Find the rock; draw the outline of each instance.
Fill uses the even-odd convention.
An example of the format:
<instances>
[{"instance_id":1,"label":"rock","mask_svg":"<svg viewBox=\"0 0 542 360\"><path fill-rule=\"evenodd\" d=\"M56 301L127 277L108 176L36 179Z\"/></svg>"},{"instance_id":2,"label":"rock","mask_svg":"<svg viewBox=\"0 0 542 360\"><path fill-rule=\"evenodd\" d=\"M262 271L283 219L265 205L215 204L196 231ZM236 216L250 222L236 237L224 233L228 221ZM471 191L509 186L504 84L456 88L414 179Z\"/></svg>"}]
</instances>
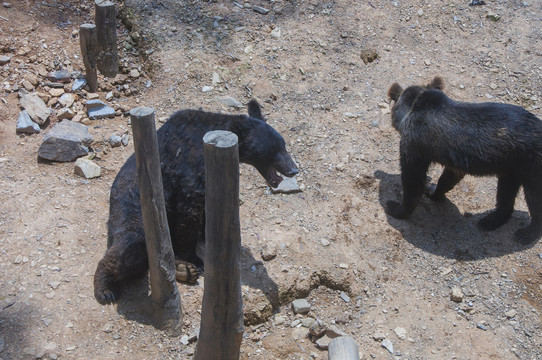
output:
<instances>
[{"instance_id":1,"label":"rock","mask_svg":"<svg viewBox=\"0 0 542 360\"><path fill-rule=\"evenodd\" d=\"M86 85L87 83L86 79L75 79L72 86L72 91L79 91L83 89Z\"/></svg>"},{"instance_id":2,"label":"rock","mask_svg":"<svg viewBox=\"0 0 542 360\"><path fill-rule=\"evenodd\" d=\"M386 336L384 336L386 335L380 332L376 332L378 333L374 333L373 336L372 336L375 341L379 341L384 340Z\"/></svg>"},{"instance_id":3,"label":"rock","mask_svg":"<svg viewBox=\"0 0 542 360\"><path fill-rule=\"evenodd\" d=\"M374 61L378 58L378 54L376 50L372 49L365 49L361 52L360 56L365 65L366 65Z\"/></svg>"},{"instance_id":4,"label":"rock","mask_svg":"<svg viewBox=\"0 0 542 360\"><path fill-rule=\"evenodd\" d=\"M22 86L23 86L25 90L29 91L33 91L34 89L34 85L32 85L29 81L25 79L24 81L23 79Z\"/></svg>"},{"instance_id":5,"label":"rock","mask_svg":"<svg viewBox=\"0 0 542 360\"><path fill-rule=\"evenodd\" d=\"M284 177L280 184L279 184L277 188L271 188L271 192L274 193L294 193L301 192L301 190L299 186L295 177Z\"/></svg>"},{"instance_id":6,"label":"rock","mask_svg":"<svg viewBox=\"0 0 542 360\"><path fill-rule=\"evenodd\" d=\"M219 74L217 72L213 72L212 77L212 84L215 85L216 85L222 82L222 80L220 78Z\"/></svg>"},{"instance_id":7,"label":"rock","mask_svg":"<svg viewBox=\"0 0 542 360\"><path fill-rule=\"evenodd\" d=\"M310 328L314 323L315 321L315 319L311 318L304 318L302 319L301 320L301 325L306 328Z\"/></svg>"},{"instance_id":8,"label":"rock","mask_svg":"<svg viewBox=\"0 0 542 360\"><path fill-rule=\"evenodd\" d=\"M122 142L122 138L120 136L116 135L112 135L109 140L111 147L117 147L121 146Z\"/></svg>"},{"instance_id":9,"label":"rock","mask_svg":"<svg viewBox=\"0 0 542 360\"><path fill-rule=\"evenodd\" d=\"M77 175L87 179L99 177L101 174L101 167L91 160L83 158L76 159L74 173Z\"/></svg>"},{"instance_id":10,"label":"rock","mask_svg":"<svg viewBox=\"0 0 542 360\"><path fill-rule=\"evenodd\" d=\"M327 329L325 325L321 320L317 319L316 319L314 323L309 327L309 333L313 336L317 338L320 337L325 334L325 333Z\"/></svg>"},{"instance_id":11,"label":"rock","mask_svg":"<svg viewBox=\"0 0 542 360\"><path fill-rule=\"evenodd\" d=\"M389 354L394 354L393 344L392 344L391 340L387 339L384 339L381 344L382 348L383 347L391 353Z\"/></svg>"},{"instance_id":12,"label":"rock","mask_svg":"<svg viewBox=\"0 0 542 360\"><path fill-rule=\"evenodd\" d=\"M88 147L94 138L88 133L88 129L85 125L67 120L63 120L52 128L46 135L38 151L38 155L40 158L52 161L65 162L73 161L78 158L87 154L88 150L87 145Z\"/></svg>"},{"instance_id":13,"label":"rock","mask_svg":"<svg viewBox=\"0 0 542 360\"><path fill-rule=\"evenodd\" d=\"M463 301L464 295L460 288L456 287L453 287L451 291L450 297L452 301L459 303Z\"/></svg>"},{"instance_id":14,"label":"rock","mask_svg":"<svg viewBox=\"0 0 542 360\"><path fill-rule=\"evenodd\" d=\"M47 121L53 109L48 108L40 97L35 93L21 95L20 102L21 106L27 111L29 115L37 124L42 125Z\"/></svg>"},{"instance_id":15,"label":"rock","mask_svg":"<svg viewBox=\"0 0 542 360\"><path fill-rule=\"evenodd\" d=\"M98 99L95 99L86 101L87 114L90 120L103 119L101 118L115 117L115 110L111 107L107 106L105 103Z\"/></svg>"},{"instance_id":16,"label":"rock","mask_svg":"<svg viewBox=\"0 0 542 360\"><path fill-rule=\"evenodd\" d=\"M61 70L59 71L55 71L48 74L48 79L53 82L67 83L71 81L69 74L67 70Z\"/></svg>"},{"instance_id":17,"label":"rock","mask_svg":"<svg viewBox=\"0 0 542 360\"><path fill-rule=\"evenodd\" d=\"M16 132L19 133L26 133L30 134L35 133L39 133L40 129L39 125L32 121L27 111L23 109L19 114L16 127Z\"/></svg>"},{"instance_id":18,"label":"rock","mask_svg":"<svg viewBox=\"0 0 542 360\"><path fill-rule=\"evenodd\" d=\"M129 74L130 76L131 77L136 79L140 77L140 72L136 69L132 69Z\"/></svg>"},{"instance_id":19,"label":"rock","mask_svg":"<svg viewBox=\"0 0 542 360\"><path fill-rule=\"evenodd\" d=\"M330 245L330 241L324 238L324 239L321 240L321 242L322 246L326 247Z\"/></svg>"},{"instance_id":20,"label":"rock","mask_svg":"<svg viewBox=\"0 0 542 360\"><path fill-rule=\"evenodd\" d=\"M276 314L273 318L273 322L274 326L284 325L286 319L282 315L278 314Z\"/></svg>"},{"instance_id":21,"label":"rock","mask_svg":"<svg viewBox=\"0 0 542 360\"><path fill-rule=\"evenodd\" d=\"M254 11L264 15L266 15L268 14L270 10L260 6L253 6L253 9Z\"/></svg>"},{"instance_id":22,"label":"rock","mask_svg":"<svg viewBox=\"0 0 542 360\"><path fill-rule=\"evenodd\" d=\"M57 119L62 120L66 119L70 120L74 118L75 114L72 110L68 108L64 108L59 111L57 115Z\"/></svg>"},{"instance_id":23,"label":"rock","mask_svg":"<svg viewBox=\"0 0 542 360\"><path fill-rule=\"evenodd\" d=\"M65 90L62 88L54 88L50 90L49 89L49 94L54 97L59 97L65 93Z\"/></svg>"},{"instance_id":24,"label":"rock","mask_svg":"<svg viewBox=\"0 0 542 360\"><path fill-rule=\"evenodd\" d=\"M318 347L319 348L323 350L329 349L328 348L329 344L333 338L331 338L326 334L320 338L315 342Z\"/></svg>"},{"instance_id":25,"label":"rock","mask_svg":"<svg viewBox=\"0 0 542 360\"><path fill-rule=\"evenodd\" d=\"M126 83L128 78L127 77L126 75L121 74L117 74L112 82L117 85L122 85Z\"/></svg>"},{"instance_id":26,"label":"rock","mask_svg":"<svg viewBox=\"0 0 542 360\"><path fill-rule=\"evenodd\" d=\"M76 99L76 97L74 94L70 93L66 93L61 96L60 95L59 101L62 106L67 108L71 107L74 103Z\"/></svg>"},{"instance_id":27,"label":"rock","mask_svg":"<svg viewBox=\"0 0 542 360\"><path fill-rule=\"evenodd\" d=\"M29 74L25 74L24 79L31 83L33 86L37 86L39 83L39 79L37 75L32 73L27 73Z\"/></svg>"},{"instance_id":28,"label":"rock","mask_svg":"<svg viewBox=\"0 0 542 360\"><path fill-rule=\"evenodd\" d=\"M510 319L515 317L517 315L517 311L513 309L510 310L506 312L505 311L505 316Z\"/></svg>"},{"instance_id":29,"label":"rock","mask_svg":"<svg viewBox=\"0 0 542 360\"><path fill-rule=\"evenodd\" d=\"M127 134L124 134L122 137L122 145L124 146L128 146L129 142L131 138L131 136Z\"/></svg>"},{"instance_id":30,"label":"rock","mask_svg":"<svg viewBox=\"0 0 542 360\"><path fill-rule=\"evenodd\" d=\"M11 57L3 55L1 55L0 58L0 65L4 65L10 62L11 61Z\"/></svg>"},{"instance_id":31,"label":"rock","mask_svg":"<svg viewBox=\"0 0 542 360\"><path fill-rule=\"evenodd\" d=\"M331 326L326 329L326 335L331 338L334 338L343 336L347 336L347 334L339 329L333 326Z\"/></svg>"},{"instance_id":32,"label":"rock","mask_svg":"<svg viewBox=\"0 0 542 360\"><path fill-rule=\"evenodd\" d=\"M263 248L261 254L262 260L266 261L270 261L274 259L277 255L275 250L274 248L270 246L267 246Z\"/></svg>"},{"instance_id":33,"label":"rock","mask_svg":"<svg viewBox=\"0 0 542 360\"><path fill-rule=\"evenodd\" d=\"M270 36L274 38L278 38L277 39L281 37L281 31L280 27L277 27L271 31Z\"/></svg>"},{"instance_id":34,"label":"rock","mask_svg":"<svg viewBox=\"0 0 542 360\"><path fill-rule=\"evenodd\" d=\"M226 98L221 98L217 99L219 102L227 106L238 108L244 108L244 105L237 100L231 97L224 97Z\"/></svg>"},{"instance_id":35,"label":"rock","mask_svg":"<svg viewBox=\"0 0 542 360\"><path fill-rule=\"evenodd\" d=\"M344 300L347 304L350 300L350 297L343 291L342 290L340 296L342 300Z\"/></svg>"},{"instance_id":36,"label":"rock","mask_svg":"<svg viewBox=\"0 0 542 360\"><path fill-rule=\"evenodd\" d=\"M209 92L213 90L213 87L211 86L203 86L202 91L202 92L207 93L205 92Z\"/></svg>"},{"instance_id":37,"label":"rock","mask_svg":"<svg viewBox=\"0 0 542 360\"><path fill-rule=\"evenodd\" d=\"M306 314L310 311L311 307L310 303L305 299L297 299L293 301L292 302L292 307L295 314Z\"/></svg>"},{"instance_id":38,"label":"rock","mask_svg":"<svg viewBox=\"0 0 542 360\"><path fill-rule=\"evenodd\" d=\"M407 333L406 329L405 329L401 327L396 327L394 330L394 331L396 335L399 339L404 340L406 339L406 335Z\"/></svg>"}]
</instances>

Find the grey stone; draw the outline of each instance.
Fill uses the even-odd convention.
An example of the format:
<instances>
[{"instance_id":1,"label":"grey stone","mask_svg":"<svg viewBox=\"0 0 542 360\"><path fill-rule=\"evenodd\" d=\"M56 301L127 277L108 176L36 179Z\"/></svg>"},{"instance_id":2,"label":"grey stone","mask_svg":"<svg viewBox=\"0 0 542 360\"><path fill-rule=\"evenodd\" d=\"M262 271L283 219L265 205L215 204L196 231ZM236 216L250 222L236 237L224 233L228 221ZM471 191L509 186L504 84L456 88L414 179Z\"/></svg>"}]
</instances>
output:
<instances>
[{"instance_id":1,"label":"grey stone","mask_svg":"<svg viewBox=\"0 0 542 360\"><path fill-rule=\"evenodd\" d=\"M58 70L60 71L56 71L49 73L48 77L50 81L64 83L70 82L71 80L69 76L69 74L67 70Z\"/></svg>"},{"instance_id":2,"label":"grey stone","mask_svg":"<svg viewBox=\"0 0 542 360\"><path fill-rule=\"evenodd\" d=\"M1 56L0 57L0 65L4 65L10 62L11 61L11 57L3 55Z\"/></svg>"},{"instance_id":3,"label":"grey stone","mask_svg":"<svg viewBox=\"0 0 542 360\"><path fill-rule=\"evenodd\" d=\"M124 146L128 146L129 142L131 138L131 136L127 134L124 134L122 137L122 145Z\"/></svg>"},{"instance_id":4,"label":"grey stone","mask_svg":"<svg viewBox=\"0 0 542 360\"><path fill-rule=\"evenodd\" d=\"M16 128L16 132L19 133L28 133L30 134L35 133L39 133L40 129L39 125L32 121L27 111L23 110L24 111L21 111L18 117Z\"/></svg>"},{"instance_id":5,"label":"grey stone","mask_svg":"<svg viewBox=\"0 0 542 360\"><path fill-rule=\"evenodd\" d=\"M463 301L464 295L460 288L456 287L453 287L451 291L450 297L452 301L459 303Z\"/></svg>"},{"instance_id":6,"label":"grey stone","mask_svg":"<svg viewBox=\"0 0 542 360\"><path fill-rule=\"evenodd\" d=\"M320 337L325 334L327 328L323 321L316 319L314 323L311 325L309 329L309 333L313 336L317 338Z\"/></svg>"},{"instance_id":7,"label":"grey stone","mask_svg":"<svg viewBox=\"0 0 542 360\"><path fill-rule=\"evenodd\" d=\"M271 188L272 193L294 193L301 192L301 190L299 186L295 177L283 177L283 179L277 188Z\"/></svg>"},{"instance_id":8,"label":"grey stone","mask_svg":"<svg viewBox=\"0 0 542 360\"><path fill-rule=\"evenodd\" d=\"M297 299L293 301L292 302L292 307L295 314L306 314L310 311L311 307L310 303L305 299Z\"/></svg>"},{"instance_id":9,"label":"grey stone","mask_svg":"<svg viewBox=\"0 0 542 360\"><path fill-rule=\"evenodd\" d=\"M300 320L302 326L306 328L310 328L314 323L316 320L312 318L304 318Z\"/></svg>"},{"instance_id":10,"label":"grey stone","mask_svg":"<svg viewBox=\"0 0 542 360\"><path fill-rule=\"evenodd\" d=\"M58 112L57 117L60 120L68 119L71 120L75 115L75 114L72 110L67 108L63 108Z\"/></svg>"},{"instance_id":11,"label":"grey stone","mask_svg":"<svg viewBox=\"0 0 542 360\"><path fill-rule=\"evenodd\" d=\"M112 135L109 140L109 142L112 147L117 147L121 146L122 142L122 138L120 136L116 135Z\"/></svg>"},{"instance_id":12,"label":"grey stone","mask_svg":"<svg viewBox=\"0 0 542 360\"><path fill-rule=\"evenodd\" d=\"M237 100L231 97L224 97L226 98L221 98L217 99L219 102L227 106L238 108L242 108L245 106Z\"/></svg>"},{"instance_id":13,"label":"grey stone","mask_svg":"<svg viewBox=\"0 0 542 360\"><path fill-rule=\"evenodd\" d=\"M66 162L73 161L78 158L87 154L88 150L87 145L88 147L94 138L88 133L88 129L85 125L67 120L64 120L57 124L46 134L38 152L38 157L51 161Z\"/></svg>"},{"instance_id":14,"label":"grey stone","mask_svg":"<svg viewBox=\"0 0 542 360\"><path fill-rule=\"evenodd\" d=\"M350 297L343 291L342 290L340 296L347 304L350 300Z\"/></svg>"},{"instance_id":15,"label":"grey stone","mask_svg":"<svg viewBox=\"0 0 542 360\"><path fill-rule=\"evenodd\" d=\"M254 11L264 15L266 15L268 14L270 10L260 6L254 6L253 9Z\"/></svg>"},{"instance_id":16,"label":"grey stone","mask_svg":"<svg viewBox=\"0 0 542 360\"><path fill-rule=\"evenodd\" d=\"M41 98L35 93L30 94L24 94L21 96L20 103L23 108L27 111L32 120L41 125L45 123L48 119L53 109L48 108Z\"/></svg>"},{"instance_id":17,"label":"grey stone","mask_svg":"<svg viewBox=\"0 0 542 360\"><path fill-rule=\"evenodd\" d=\"M316 344L320 349L324 350L328 349L329 344L333 339L331 338L326 334L320 338L316 341Z\"/></svg>"},{"instance_id":18,"label":"grey stone","mask_svg":"<svg viewBox=\"0 0 542 360\"><path fill-rule=\"evenodd\" d=\"M347 334L336 327L334 326L329 326L326 330L326 335L331 338L334 338L343 336L347 336Z\"/></svg>"},{"instance_id":19,"label":"grey stone","mask_svg":"<svg viewBox=\"0 0 542 360\"><path fill-rule=\"evenodd\" d=\"M384 339L381 344L383 348L384 347L387 350L392 354L394 353L393 345L390 339Z\"/></svg>"},{"instance_id":20,"label":"grey stone","mask_svg":"<svg viewBox=\"0 0 542 360\"><path fill-rule=\"evenodd\" d=\"M75 101L76 99L75 95L71 93L65 93L61 95L59 99L60 104L64 107L71 107Z\"/></svg>"},{"instance_id":21,"label":"grey stone","mask_svg":"<svg viewBox=\"0 0 542 360\"><path fill-rule=\"evenodd\" d=\"M99 177L101 174L101 167L91 160L84 158L78 158L75 163L75 167L74 172L77 175L87 179Z\"/></svg>"},{"instance_id":22,"label":"grey stone","mask_svg":"<svg viewBox=\"0 0 542 360\"><path fill-rule=\"evenodd\" d=\"M115 115L115 110L111 107L107 106L105 103L97 99L89 100L86 102L87 112L89 119L93 120L105 118L114 117Z\"/></svg>"},{"instance_id":23,"label":"grey stone","mask_svg":"<svg viewBox=\"0 0 542 360\"><path fill-rule=\"evenodd\" d=\"M72 86L72 91L79 91L83 89L86 85L87 83L86 79L75 79Z\"/></svg>"}]
</instances>

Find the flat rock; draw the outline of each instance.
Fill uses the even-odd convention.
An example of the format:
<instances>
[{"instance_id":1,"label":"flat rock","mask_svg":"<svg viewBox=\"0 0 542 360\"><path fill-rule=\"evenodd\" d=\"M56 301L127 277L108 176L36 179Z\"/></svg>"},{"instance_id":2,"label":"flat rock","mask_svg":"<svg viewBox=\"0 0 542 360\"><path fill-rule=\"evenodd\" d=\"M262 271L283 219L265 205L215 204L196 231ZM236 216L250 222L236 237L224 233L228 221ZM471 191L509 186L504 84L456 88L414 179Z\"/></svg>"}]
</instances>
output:
<instances>
[{"instance_id":1,"label":"flat rock","mask_svg":"<svg viewBox=\"0 0 542 360\"><path fill-rule=\"evenodd\" d=\"M35 133L39 133L40 129L39 125L32 121L27 111L23 109L19 114L16 127L16 132L19 133L26 133L30 134Z\"/></svg>"},{"instance_id":2,"label":"flat rock","mask_svg":"<svg viewBox=\"0 0 542 360\"><path fill-rule=\"evenodd\" d=\"M68 108L72 106L76 99L76 97L74 94L70 93L66 93L61 96L60 95L59 101L62 106Z\"/></svg>"},{"instance_id":3,"label":"flat rock","mask_svg":"<svg viewBox=\"0 0 542 360\"><path fill-rule=\"evenodd\" d=\"M11 61L11 57L3 55L1 56L0 57L0 65L4 65L10 62Z\"/></svg>"},{"instance_id":4,"label":"flat rock","mask_svg":"<svg viewBox=\"0 0 542 360\"><path fill-rule=\"evenodd\" d=\"M48 108L41 98L35 93L21 95L20 102L21 106L26 110L33 121L40 125L44 124L48 119L53 109Z\"/></svg>"},{"instance_id":5,"label":"flat rock","mask_svg":"<svg viewBox=\"0 0 542 360\"><path fill-rule=\"evenodd\" d=\"M88 133L88 129L85 125L67 120L64 120L56 125L46 134L37 154L40 158L52 161L65 162L73 161L78 158L87 154L88 150L87 145L88 147L94 138Z\"/></svg>"},{"instance_id":6,"label":"flat rock","mask_svg":"<svg viewBox=\"0 0 542 360\"><path fill-rule=\"evenodd\" d=\"M75 79L72 85L72 91L79 91L83 89L86 85L87 83L86 79Z\"/></svg>"},{"instance_id":7,"label":"flat rock","mask_svg":"<svg viewBox=\"0 0 542 360\"><path fill-rule=\"evenodd\" d=\"M78 158L75 163L75 167L74 172L77 175L87 179L99 177L101 174L101 167L91 160L84 158Z\"/></svg>"},{"instance_id":8,"label":"flat rock","mask_svg":"<svg viewBox=\"0 0 542 360\"><path fill-rule=\"evenodd\" d=\"M89 119L93 120L107 118L115 116L115 110L107 105L102 101L98 99L95 99L86 101L87 114Z\"/></svg>"},{"instance_id":9,"label":"flat rock","mask_svg":"<svg viewBox=\"0 0 542 360\"><path fill-rule=\"evenodd\" d=\"M391 340L387 339L384 339L381 344L382 348L383 347L391 353L389 354L394 354L393 344L392 344Z\"/></svg>"},{"instance_id":10,"label":"flat rock","mask_svg":"<svg viewBox=\"0 0 542 360\"><path fill-rule=\"evenodd\" d=\"M224 97L226 98L221 98L217 99L219 102L227 106L232 107L238 108L242 108L245 106L237 100L231 97Z\"/></svg>"},{"instance_id":11,"label":"flat rock","mask_svg":"<svg viewBox=\"0 0 542 360\"><path fill-rule=\"evenodd\" d=\"M57 119L62 120L67 119L72 120L70 119L74 118L75 114L71 109L68 108L64 108L60 110L57 115Z\"/></svg>"},{"instance_id":12,"label":"flat rock","mask_svg":"<svg viewBox=\"0 0 542 360\"><path fill-rule=\"evenodd\" d=\"M254 6L253 9L254 11L264 15L267 15L270 11L270 10L260 6Z\"/></svg>"},{"instance_id":13,"label":"flat rock","mask_svg":"<svg viewBox=\"0 0 542 360\"><path fill-rule=\"evenodd\" d=\"M305 299L297 299L293 301L292 302L292 307L295 314L306 314L310 311L311 307L310 303Z\"/></svg>"},{"instance_id":14,"label":"flat rock","mask_svg":"<svg viewBox=\"0 0 542 360\"><path fill-rule=\"evenodd\" d=\"M275 188L271 188L272 193L294 193L301 192L301 190L295 177L284 177L280 184Z\"/></svg>"},{"instance_id":15,"label":"flat rock","mask_svg":"<svg viewBox=\"0 0 542 360\"><path fill-rule=\"evenodd\" d=\"M48 78L50 81L63 83L67 83L71 81L71 80L69 76L69 72L66 70L58 70L60 71L55 71L48 74Z\"/></svg>"}]
</instances>

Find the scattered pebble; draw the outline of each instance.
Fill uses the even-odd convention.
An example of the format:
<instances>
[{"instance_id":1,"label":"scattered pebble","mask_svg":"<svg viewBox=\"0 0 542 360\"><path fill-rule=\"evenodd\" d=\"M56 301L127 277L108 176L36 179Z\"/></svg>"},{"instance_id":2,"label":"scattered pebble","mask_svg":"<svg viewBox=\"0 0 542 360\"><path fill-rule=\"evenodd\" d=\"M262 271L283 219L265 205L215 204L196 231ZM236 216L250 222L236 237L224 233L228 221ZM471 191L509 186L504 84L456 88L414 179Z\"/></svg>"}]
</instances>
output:
<instances>
[{"instance_id":1,"label":"scattered pebble","mask_svg":"<svg viewBox=\"0 0 542 360\"><path fill-rule=\"evenodd\" d=\"M459 303L463 301L464 295L460 288L456 287L453 287L451 291L450 297L452 301Z\"/></svg>"},{"instance_id":2,"label":"scattered pebble","mask_svg":"<svg viewBox=\"0 0 542 360\"><path fill-rule=\"evenodd\" d=\"M292 302L292 308L295 314L306 314L310 311L311 307L310 303L305 299L297 299L293 301Z\"/></svg>"}]
</instances>

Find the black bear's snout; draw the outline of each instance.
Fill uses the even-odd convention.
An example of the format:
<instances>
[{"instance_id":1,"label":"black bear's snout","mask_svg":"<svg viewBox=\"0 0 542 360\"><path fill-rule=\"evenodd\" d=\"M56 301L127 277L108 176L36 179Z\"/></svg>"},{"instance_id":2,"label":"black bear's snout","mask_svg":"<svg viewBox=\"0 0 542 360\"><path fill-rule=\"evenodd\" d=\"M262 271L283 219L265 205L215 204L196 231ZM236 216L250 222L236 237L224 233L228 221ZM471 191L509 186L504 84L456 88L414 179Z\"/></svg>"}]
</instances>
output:
<instances>
[{"instance_id":1,"label":"black bear's snout","mask_svg":"<svg viewBox=\"0 0 542 360\"><path fill-rule=\"evenodd\" d=\"M283 174L288 177L292 177L298 174L299 173L299 169L295 168L293 168L288 170L284 173Z\"/></svg>"}]
</instances>

